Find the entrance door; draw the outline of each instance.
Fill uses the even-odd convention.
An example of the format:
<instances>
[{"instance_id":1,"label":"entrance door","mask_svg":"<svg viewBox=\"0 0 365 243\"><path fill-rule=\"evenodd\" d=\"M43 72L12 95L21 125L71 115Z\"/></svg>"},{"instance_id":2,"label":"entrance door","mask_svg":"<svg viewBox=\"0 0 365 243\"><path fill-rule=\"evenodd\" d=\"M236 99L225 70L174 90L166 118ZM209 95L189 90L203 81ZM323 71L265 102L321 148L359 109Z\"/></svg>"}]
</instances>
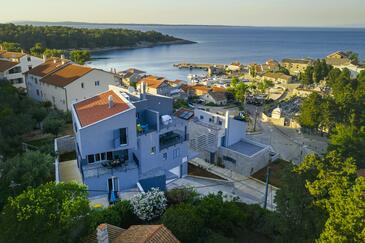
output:
<instances>
[{"instance_id":1,"label":"entrance door","mask_svg":"<svg viewBox=\"0 0 365 243\"><path fill-rule=\"evenodd\" d=\"M111 192L118 192L119 190L119 181L118 177L112 177L108 179L108 191Z\"/></svg>"}]
</instances>

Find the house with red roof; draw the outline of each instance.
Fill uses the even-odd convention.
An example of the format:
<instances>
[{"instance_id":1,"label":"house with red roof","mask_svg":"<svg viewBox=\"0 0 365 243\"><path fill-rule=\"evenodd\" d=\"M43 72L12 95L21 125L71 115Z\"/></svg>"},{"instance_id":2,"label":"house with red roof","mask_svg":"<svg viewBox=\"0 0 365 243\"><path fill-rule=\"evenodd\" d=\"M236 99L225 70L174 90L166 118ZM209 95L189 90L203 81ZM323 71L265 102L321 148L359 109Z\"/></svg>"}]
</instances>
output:
<instances>
[{"instance_id":1,"label":"house with red roof","mask_svg":"<svg viewBox=\"0 0 365 243\"><path fill-rule=\"evenodd\" d=\"M47 101L51 102L54 107L60 110L66 111L71 109L73 102L85 99L107 90L109 85L119 85L119 80L115 74L102 70L76 64L62 58L51 58L27 72L26 80L28 95L34 99L42 102Z\"/></svg>"},{"instance_id":2,"label":"house with red roof","mask_svg":"<svg viewBox=\"0 0 365 243\"><path fill-rule=\"evenodd\" d=\"M77 165L75 169L80 171L82 182L88 186L90 199L97 196L107 196L111 202L127 190L149 191L153 186L165 190L167 181L179 178L187 174L188 138L186 120L178 118L173 115L173 99L169 97L147 94L145 84L141 84L143 92L131 94L123 88L111 85L108 90L81 101L73 102L71 111L76 143ZM62 170L60 178L62 179Z\"/></svg>"}]
</instances>

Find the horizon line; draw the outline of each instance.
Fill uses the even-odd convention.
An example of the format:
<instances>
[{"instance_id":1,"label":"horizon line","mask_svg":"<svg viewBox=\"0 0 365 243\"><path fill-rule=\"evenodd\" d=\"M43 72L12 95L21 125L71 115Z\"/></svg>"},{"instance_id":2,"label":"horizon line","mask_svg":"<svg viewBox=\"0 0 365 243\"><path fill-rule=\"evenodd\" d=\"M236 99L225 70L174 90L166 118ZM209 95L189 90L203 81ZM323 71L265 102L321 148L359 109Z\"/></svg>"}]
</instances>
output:
<instances>
[{"instance_id":1,"label":"horizon line","mask_svg":"<svg viewBox=\"0 0 365 243\"><path fill-rule=\"evenodd\" d=\"M185 24L181 23L177 24L173 24L151 23L123 23L109 22L111 23L105 22L94 22L72 21L49 21L27 20L19 20L15 21L3 22L4 24L8 23L19 24L30 24L34 23L55 24L72 24L95 25L123 25L146 26L194 26L217 27L230 27L263 28L355 28L359 29L361 28L365 28L365 24L351 25L335 26L337 25L327 26L299 26L301 25L296 26L274 25L240 25L218 24Z\"/></svg>"}]
</instances>

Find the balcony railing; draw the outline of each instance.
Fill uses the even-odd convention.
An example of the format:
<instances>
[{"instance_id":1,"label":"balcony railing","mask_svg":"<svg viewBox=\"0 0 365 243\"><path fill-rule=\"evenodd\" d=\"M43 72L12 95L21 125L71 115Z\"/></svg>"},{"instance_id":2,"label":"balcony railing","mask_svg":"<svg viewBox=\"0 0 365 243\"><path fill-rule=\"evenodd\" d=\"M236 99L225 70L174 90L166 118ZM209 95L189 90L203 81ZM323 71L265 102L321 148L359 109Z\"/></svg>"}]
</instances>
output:
<instances>
[{"instance_id":1,"label":"balcony railing","mask_svg":"<svg viewBox=\"0 0 365 243\"><path fill-rule=\"evenodd\" d=\"M131 160L126 161L122 161L118 163L114 160L112 161L108 161L91 163L87 165L82 167L82 170L84 178L97 177L107 174L111 174L114 172L126 172L129 170L133 170L138 168L138 164Z\"/></svg>"},{"instance_id":2,"label":"balcony railing","mask_svg":"<svg viewBox=\"0 0 365 243\"><path fill-rule=\"evenodd\" d=\"M160 151L162 150L178 144L182 143L186 140L184 135L176 132L171 132L168 132L162 135L161 134L159 139L160 145Z\"/></svg>"}]
</instances>

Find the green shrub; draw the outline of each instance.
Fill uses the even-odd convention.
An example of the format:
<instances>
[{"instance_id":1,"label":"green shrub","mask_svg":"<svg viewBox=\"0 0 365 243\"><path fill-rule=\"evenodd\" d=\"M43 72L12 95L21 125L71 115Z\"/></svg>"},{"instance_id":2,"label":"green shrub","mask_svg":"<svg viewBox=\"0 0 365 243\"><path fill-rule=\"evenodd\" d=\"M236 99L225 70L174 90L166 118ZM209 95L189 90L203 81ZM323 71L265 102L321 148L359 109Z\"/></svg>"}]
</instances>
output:
<instances>
[{"instance_id":1,"label":"green shrub","mask_svg":"<svg viewBox=\"0 0 365 243\"><path fill-rule=\"evenodd\" d=\"M166 195L168 202L169 205L173 205L185 202L191 203L197 199L199 194L192 188L175 188L171 190L169 190L166 194Z\"/></svg>"},{"instance_id":2,"label":"green shrub","mask_svg":"<svg viewBox=\"0 0 365 243\"><path fill-rule=\"evenodd\" d=\"M167 228L171 230L174 235L182 242L197 242L205 232L204 221L198 214L197 209L193 205L189 204L182 203L172 207L168 208L162 218L162 222Z\"/></svg>"}]
</instances>

